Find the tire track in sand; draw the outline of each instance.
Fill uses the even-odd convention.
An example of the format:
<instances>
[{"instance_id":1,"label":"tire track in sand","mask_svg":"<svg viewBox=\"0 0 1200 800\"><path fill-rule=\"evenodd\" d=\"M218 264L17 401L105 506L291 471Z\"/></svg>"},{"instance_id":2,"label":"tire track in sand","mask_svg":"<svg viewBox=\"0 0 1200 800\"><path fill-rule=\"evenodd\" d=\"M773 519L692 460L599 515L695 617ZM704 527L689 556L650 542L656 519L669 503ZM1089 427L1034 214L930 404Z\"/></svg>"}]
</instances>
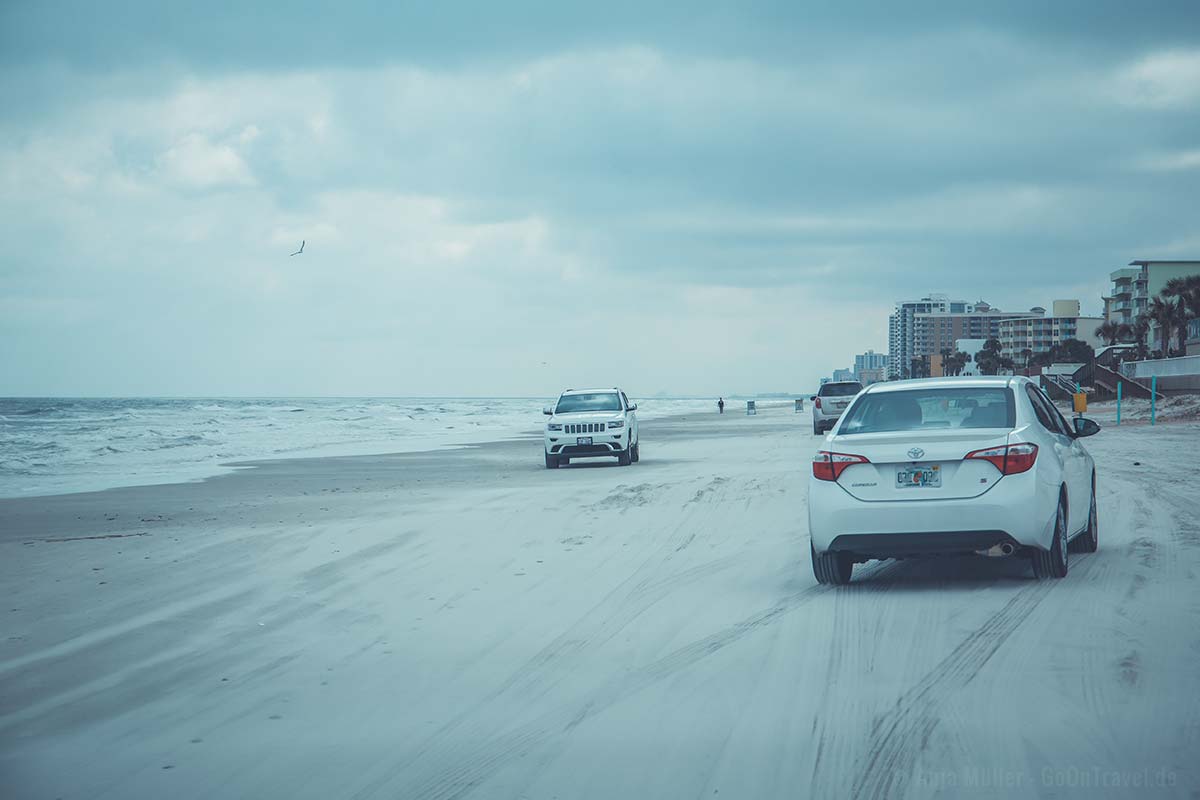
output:
<instances>
[{"instance_id":1,"label":"tire track in sand","mask_svg":"<svg viewBox=\"0 0 1200 800\"><path fill-rule=\"evenodd\" d=\"M1020 590L901 697L873 728L869 758L854 780L850 794L852 798L887 798L901 793L921 752L940 721L939 709L943 699L968 686L995 654L1056 586L1055 580L1040 581ZM1093 559L1078 563L1076 571L1086 571Z\"/></svg>"},{"instance_id":2,"label":"tire track in sand","mask_svg":"<svg viewBox=\"0 0 1200 800\"><path fill-rule=\"evenodd\" d=\"M792 612L828 592L837 592L839 587L811 585L781 598L776 603L716 632L685 645L653 662L610 679L587 697L541 714L526 723L518 723L502 731L475 730L465 736L459 732L449 741L445 730L413 757L394 765L383 775L366 783L352 795L356 800L381 795L409 798L413 800L449 800L466 796L504 765L551 741L563 744L566 734L585 721L617 703L711 656L751 634L771 626ZM862 577L879 579L891 575L900 562L886 562Z\"/></svg>"},{"instance_id":3,"label":"tire track in sand","mask_svg":"<svg viewBox=\"0 0 1200 800\"><path fill-rule=\"evenodd\" d=\"M469 758L469 754L455 755L457 751L474 749L477 742L490 740L496 726L487 722L488 710L515 700L532 706L550 693L570 675L569 665L600 649L641 615L676 589L726 568L739 560L737 554L710 560L681 569L671 569L673 563L684 557L681 553L694 538L709 505L721 501L728 488L727 479L712 477L692 498L681 501L682 520L650 550L642 563L577 620L528 659L499 686L468 710L458 714L435 732L415 756L402 765L393 766L355 797L366 796L397 777L403 770L420 763L432 753L439 753L444 761Z\"/></svg>"}]
</instances>

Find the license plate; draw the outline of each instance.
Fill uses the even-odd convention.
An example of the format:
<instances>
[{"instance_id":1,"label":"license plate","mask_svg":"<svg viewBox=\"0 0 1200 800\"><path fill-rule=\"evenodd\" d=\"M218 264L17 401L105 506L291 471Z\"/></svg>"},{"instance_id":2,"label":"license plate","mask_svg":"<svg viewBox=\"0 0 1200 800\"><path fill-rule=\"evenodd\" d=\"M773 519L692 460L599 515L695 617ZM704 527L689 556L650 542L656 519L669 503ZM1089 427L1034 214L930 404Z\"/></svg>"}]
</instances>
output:
<instances>
[{"instance_id":1,"label":"license plate","mask_svg":"<svg viewBox=\"0 0 1200 800\"><path fill-rule=\"evenodd\" d=\"M577 437L577 445L593 445L593 437Z\"/></svg>"},{"instance_id":2,"label":"license plate","mask_svg":"<svg viewBox=\"0 0 1200 800\"><path fill-rule=\"evenodd\" d=\"M896 484L898 488L940 487L941 483L940 465L931 465L929 466L917 466L897 471L896 478Z\"/></svg>"}]
</instances>

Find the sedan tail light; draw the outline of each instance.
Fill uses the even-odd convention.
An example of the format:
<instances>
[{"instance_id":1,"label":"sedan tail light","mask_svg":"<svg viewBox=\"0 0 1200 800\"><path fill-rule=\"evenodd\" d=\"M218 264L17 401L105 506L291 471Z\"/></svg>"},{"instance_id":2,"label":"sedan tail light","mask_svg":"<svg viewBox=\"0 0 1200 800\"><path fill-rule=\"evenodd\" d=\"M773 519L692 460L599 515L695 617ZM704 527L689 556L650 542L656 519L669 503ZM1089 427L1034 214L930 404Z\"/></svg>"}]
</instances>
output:
<instances>
[{"instance_id":1,"label":"sedan tail light","mask_svg":"<svg viewBox=\"0 0 1200 800\"><path fill-rule=\"evenodd\" d=\"M844 470L850 465L864 463L869 463L868 459L859 455L846 454L823 451L818 451L813 458L812 466L814 478L829 481L836 481Z\"/></svg>"},{"instance_id":2,"label":"sedan tail light","mask_svg":"<svg viewBox=\"0 0 1200 800\"><path fill-rule=\"evenodd\" d=\"M990 462L1004 475L1009 475L1022 473L1031 469L1035 462L1038 450L1037 445L1029 443L1019 443L972 451L966 455L964 459L978 459Z\"/></svg>"}]
</instances>

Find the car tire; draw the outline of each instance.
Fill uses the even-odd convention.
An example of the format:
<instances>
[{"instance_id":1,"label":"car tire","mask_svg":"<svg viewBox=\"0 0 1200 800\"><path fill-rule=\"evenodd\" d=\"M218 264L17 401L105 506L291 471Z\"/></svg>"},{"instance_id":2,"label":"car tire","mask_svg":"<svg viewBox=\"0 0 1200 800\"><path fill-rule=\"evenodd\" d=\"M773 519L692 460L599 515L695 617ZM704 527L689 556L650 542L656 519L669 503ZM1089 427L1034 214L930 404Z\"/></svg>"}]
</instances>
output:
<instances>
[{"instance_id":1,"label":"car tire","mask_svg":"<svg viewBox=\"0 0 1200 800\"><path fill-rule=\"evenodd\" d=\"M1095 477L1093 474L1092 483L1092 493L1087 527L1071 543L1076 552L1093 553L1098 550L1098 519L1095 486Z\"/></svg>"},{"instance_id":2,"label":"car tire","mask_svg":"<svg viewBox=\"0 0 1200 800\"><path fill-rule=\"evenodd\" d=\"M546 453L545 456L545 465L547 469L554 469L558 468L560 462L559 457Z\"/></svg>"},{"instance_id":3,"label":"car tire","mask_svg":"<svg viewBox=\"0 0 1200 800\"><path fill-rule=\"evenodd\" d=\"M618 452L617 458L618 458L618 466L629 466L632 462L631 451L632 453L632 447L625 450Z\"/></svg>"},{"instance_id":4,"label":"car tire","mask_svg":"<svg viewBox=\"0 0 1200 800\"><path fill-rule=\"evenodd\" d=\"M640 461L640 439L632 446L631 453L631 458L632 462L636 463Z\"/></svg>"},{"instance_id":5,"label":"car tire","mask_svg":"<svg viewBox=\"0 0 1200 800\"><path fill-rule=\"evenodd\" d=\"M810 552L814 575L820 584L833 585L844 585L850 582L853 569L853 557L847 553L831 551L818 555L810 542Z\"/></svg>"},{"instance_id":6,"label":"car tire","mask_svg":"<svg viewBox=\"0 0 1200 800\"><path fill-rule=\"evenodd\" d=\"M1034 550L1031 557L1034 574L1038 579L1061 578L1066 576L1068 572L1068 547L1066 539L1066 507L1065 498L1061 497L1056 513L1054 533L1050 550Z\"/></svg>"},{"instance_id":7,"label":"car tire","mask_svg":"<svg viewBox=\"0 0 1200 800\"><path fill-rule=\"evenodd\" d=\"M821 435L821 427L818 423L814 421L813 426L813 435Z\"/></svg>"}]
</instances>

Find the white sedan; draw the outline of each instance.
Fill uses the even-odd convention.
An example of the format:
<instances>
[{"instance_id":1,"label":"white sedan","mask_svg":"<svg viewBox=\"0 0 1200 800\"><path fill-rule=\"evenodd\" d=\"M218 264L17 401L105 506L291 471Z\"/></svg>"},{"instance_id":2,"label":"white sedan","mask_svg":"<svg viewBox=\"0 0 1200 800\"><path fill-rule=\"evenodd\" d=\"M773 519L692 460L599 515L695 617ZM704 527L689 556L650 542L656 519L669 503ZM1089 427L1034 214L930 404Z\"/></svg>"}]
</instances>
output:
<instances>
[{"instance_id":1,"label":"white sedan","mask_svg":"<svg viewBox=\"0 0 1200 800\"><path fill-rule=\"evenodd\" d=\"M1078 440L1100 431L1095 421L1079 417L1066 421L1033 380L1024 377L997 376L899 381L873 384L856 397L813 457L808 506L812 564L819 583L847 584L855 563L876 559L971 553L995 556L1023 555L1030 558L1037 577L1064 577L1068 570L1068 549L1094 553L1098 545L1094 460Z\"/></svg>"}]
</instances>

